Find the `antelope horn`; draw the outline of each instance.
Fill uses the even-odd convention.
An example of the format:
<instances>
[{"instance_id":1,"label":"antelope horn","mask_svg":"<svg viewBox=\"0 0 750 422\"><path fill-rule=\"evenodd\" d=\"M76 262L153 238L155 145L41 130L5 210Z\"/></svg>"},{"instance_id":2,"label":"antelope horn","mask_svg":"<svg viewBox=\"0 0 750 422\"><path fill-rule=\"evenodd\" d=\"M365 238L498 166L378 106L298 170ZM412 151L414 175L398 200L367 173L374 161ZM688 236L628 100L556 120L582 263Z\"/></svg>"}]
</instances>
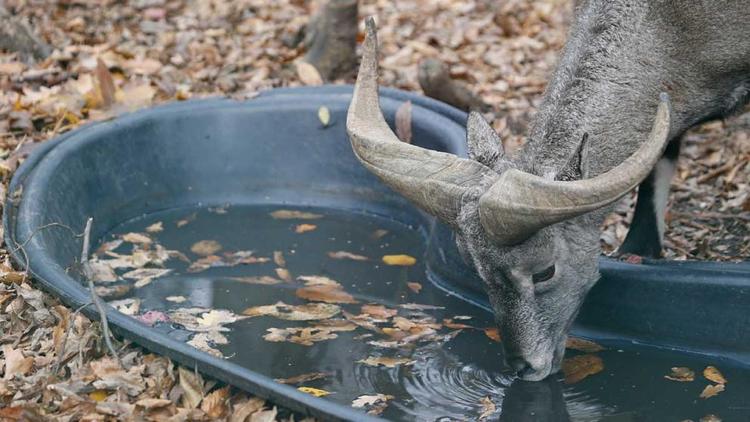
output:
<instances>
[{"instance_id":1,"label":"antelope horn","mask_svg":"<svg viewBox=\"0 0 750 422\"><path fill-rule=\"evenodd\" d=\"M377 78L377 40L375 24L372 18L366 20L366 34L363 46L363 55L347 117L347 130L355 155L361 163L387 185L429 213L450 224L454 224L461 207L461 199L471 188L487 184L487 180L497 178L497 174L489 168L473 160L463 159L451 154L426 149L401 142L386 123L379 105Z\"/></svg>"},{"instance_id":2,"label":"antelope horn","mask_svg":"<svg viewBox=\"0 0 750 422\"><path fill-rule=\"evenodd\" d=\"M506 170L479 200L479 211L481 224L497 243L504 245L513 245L523 241L542 228L592 211L613 203L641 183L647 176L661 157L669 139L671 110L668 94L662 93L652 130L647 140L628 158L615 168L593 178L577 181L554 181L514 169Z\"/></svg>"}]
</instances>

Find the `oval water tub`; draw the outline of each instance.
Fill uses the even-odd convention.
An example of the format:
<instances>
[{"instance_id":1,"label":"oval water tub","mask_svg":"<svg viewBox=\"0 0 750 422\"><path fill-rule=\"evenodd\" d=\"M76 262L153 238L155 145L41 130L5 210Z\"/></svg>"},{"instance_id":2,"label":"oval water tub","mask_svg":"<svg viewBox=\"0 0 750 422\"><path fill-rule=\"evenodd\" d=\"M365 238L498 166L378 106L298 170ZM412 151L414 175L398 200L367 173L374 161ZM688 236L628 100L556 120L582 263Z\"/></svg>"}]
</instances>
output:
<instances>
[{"instance_id":1,"label":"oval water tub","mask_svg":"<svg viewBox=\"0 0 750 422\"><path fill-rule=\"evenodd\" d=\"M459 260L450 232L382 185L355 160L345 133L345 117L352 87L277 89L250 101L214 100L191 101L158 107L78 129L39 146L13 177L4 214L5 238L19 264L27 262L38 283L74 309L89 302L89 294L72 269L81 252L81 240L62 225L80 234L88 217L93 217L92 249L115 233L138 229L141 222L182 218L187 223L201 212L182 213L178 210L219 209L204 220L218 222L215 230L230 233L222 246L270 251L280 247L270 227L278 220L264 220L263 213L220 229L219 215L234 209L287 208L330 211L343 224L332 228L321 222L294 221L295 236L311 236L318 243L337 242L360 228L381 226L368 241L385 251L412 242L419 264L410 270L383 269L370 258L367 268L310 263L308 270L355 280L344 287L355 290L358 303L377 302L380 293L369 288L376 271L389 271L390 279L422 278L424 291L410 284L414 293L392 288L391 306L412 293L423 305L435 300L469 313L478 310L474 321L491 321L477 276ZM746 375L750 346L750 267L746 265L654 263L630 265L602 259L603 277L588 299L573 331L614 348L636 344L694 355L708 357ZM285 359L260 339L246 347L229 345L228 359L210 355L185 344L187 337L172 324L150 327L108 306L109 321L115 332L153 351L301 413L329 419L366 420L373 417L351 407L346 385L368 385L358 394L374 394L385 382L403 382L410 399L400 404L398 396L383 416L400 419L435 419L446 415L454 417L480 401L479 391L490 382L472 384L465 396L433 385L411 382L424 367L418 357L408 363L411 372L377 373L360 365L350 371L329 367L341 390L326 398L318 398L274 381L276 361ZM383 89L381 103L389 123L404 100L412 101L413 140L417 145L465 155L464 114L441 103L405 92ZM172 286L184 290L194 306L211 306L220 301L238 313L253 300L260 286L238 285L215 279L216 274L237 280L237 268L211 268L214 279L192 275L192 264L132 293L154 308ZM600 408L598 415L630 413L629 404L576 402L573 392L554 386L511 384L512 378L490 378L499 385L496 400L507 399L508 416L519 415L548 403L561 408L546 409L561 420L583 409ZM447 347L469 361L486 359L492 368L479 368L471 361L454 377L458 386L469 371L494 371L501 360L490 345L494 357L468 357L480 347ZM298 349L284 349L290 359L284 366L306 361L311 368L334 352L294 345ZM200 218L179 233L172 223L156 236L185 238L213 232ZM358 360L366 340L340 332L339 337L352 340L352 348L337 348L338 362ZM462 400L465 406L437 410L430 400L443 394L443 401ZM317 246L292 239L286 255ZM388 238L387 232L415 232L413 239ZM330 122L324 126L318 114L322 106L330 111ZM263 355L242 362L241 356L263 350ZM94 318L98 317L90 305L83 312ZM242 231L256 223L263 226L251 232ZM527 403L529 395L540 395L537 402ZM702 403L687 408L703 413ZM189 257L198 262L203 251ZM211 301L202 302L208 288ZM325 230L342 230L336 237ZM259 268L248 264L242 271ZM651 414L666 415L662 408ZM450 293L452 300L434 286ZM379 245L376 236L386 236Z\"/></svg>"}]
</instances>

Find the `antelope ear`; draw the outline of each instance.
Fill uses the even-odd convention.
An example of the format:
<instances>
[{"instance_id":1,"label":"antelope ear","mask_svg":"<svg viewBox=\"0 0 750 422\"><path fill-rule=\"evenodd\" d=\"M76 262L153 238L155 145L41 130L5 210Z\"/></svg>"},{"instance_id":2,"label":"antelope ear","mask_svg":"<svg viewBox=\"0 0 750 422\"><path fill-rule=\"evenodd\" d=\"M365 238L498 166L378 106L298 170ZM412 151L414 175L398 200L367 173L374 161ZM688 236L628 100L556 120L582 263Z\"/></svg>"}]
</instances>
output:
<instances>
[{"instance_id":1,"label":"antelope ear","mask_svg":"<svg viewBox=\"0 0 750 422\"><path fill-rule=\"evenodd\" d=\"M561 181L580 180L586 179L590 177L589 166L589 158L588 160L590 143L588 140L588 133L585 133L582 138L576 150L568 162L557 174L555 180Z\"/></svg>"},{"instance_id":2,"label":"antelope ear","mask_svg":"<svg viewBox=\"0 0 750 422\"><path fill-rule=\"evenodd\" d=\"M504 154L501 140L495 131L479 112L473 111L468 115L467 126L467 137L468 153L470 158L486 166L491 167Z\"/></svg>"}]
</instances>

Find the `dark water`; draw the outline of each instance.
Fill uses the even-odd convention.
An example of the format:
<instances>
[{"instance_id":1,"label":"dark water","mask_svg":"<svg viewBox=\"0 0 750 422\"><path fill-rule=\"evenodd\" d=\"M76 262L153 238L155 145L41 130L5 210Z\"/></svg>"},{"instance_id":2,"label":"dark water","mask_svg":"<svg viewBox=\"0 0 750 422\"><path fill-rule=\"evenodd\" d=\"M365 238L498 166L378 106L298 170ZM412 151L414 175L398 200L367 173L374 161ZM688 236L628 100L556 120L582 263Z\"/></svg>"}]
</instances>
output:
<instances>
[{"instance_id":1,"label":"dark water","mask_svg":"<svg viewBox=\"0 0 750 422\"><path fill-rule=\"evenodd\" d=\"M277 208L251 207L230 207L225 210L194 209L163 212L121 225L114 233L141 232L154 222L161 221L165 230L151 235L162 246L185 253L192 261L200 258L189 250L199 240L217 240L225 251L253 250L256 256L271 257L274 251L282 251L291 276L322 275L338 281L360 303L340 305L344 310L357 315L362 304L375 303L399 310L399 314L408 318L426 314L439 322L457 316L472 317L453 321L477 327L458 331L441 327L436 340L416 344L414 348L389 349L373 346L368 341L385 339L364 329L337 333L338 338L315 343L311 346L263 340L268 328L303 327L316 322L286 321L265 315L227 325L229 344L216 346L229 360L276 379L316 372L328 373L326 378L296 384L332 392L325 398L347 406L360 395L387 394L393 396L381 417L393 420L476 420L483 411L481 400L489 396L498 410L484 420L521 421L681 421L716 414L726 421L750 421L750 373L724 362L708 361L688 356L606 344L609 349L597 354L604 360L605 370L573 385L565 385L560 377L536 383L519 382L503 368L501 345L487 337L481 328L493 326L491 315L435 288L426 280L423 262L424 240L418 231L392 221L372 216L320 210L303 210L324 214L319 220L279 220L268 215ZM269 286L243 283L230 278L241 276L276 276L274 262L211 269L189 274L185 263L173 258L166 265L176 271L130 293L142 300L140 312L195 307L230 310L239 315L247 307L285 302L296 306L307 302L294 296L302 282L296 281ZM725 391L707 400L698 397L708 382L700 374L707 365L716 365L728 380ZM392 368L369 366L356 361L369 357L404 357L415 363ZM679 383L662 378L674 366L688 366L697 373L693 382ZM407 254L417 258L417 265L406 267L382 265L381 256L389 254ZM369 261L333 260L326 253L343 250L368 257ZM192 334L171 323L156 325L177 339L188 340ZM437 305L445 309L417 311L397 308L406 303ZM299 223L316 224L316 230L300 234L293 230ZM417 294L408 287L407 282L419 282L423 289ZM183 296L188 300L178 304L164 300L170 296ZM179 228L175 222L187 218L192 221ZM125 244L116 251L127 251L130 245Z\"/></svg>"}]
</instances>

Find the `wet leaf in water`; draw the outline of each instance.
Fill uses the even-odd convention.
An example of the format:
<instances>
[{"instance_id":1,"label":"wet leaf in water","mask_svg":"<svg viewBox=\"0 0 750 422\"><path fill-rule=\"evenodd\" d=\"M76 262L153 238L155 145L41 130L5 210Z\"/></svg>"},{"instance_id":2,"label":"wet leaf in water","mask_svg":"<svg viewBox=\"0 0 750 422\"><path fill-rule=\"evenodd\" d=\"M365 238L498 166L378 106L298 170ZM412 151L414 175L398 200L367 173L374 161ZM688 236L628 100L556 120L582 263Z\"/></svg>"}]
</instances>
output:
<instances>
[{"instance_id":1,"label":"wet leaf in water","mask_svg":"<svg viewBox=\"0 0 750 422\"><path fill-rule=\"evenodd\" d=\"M273 277L267 276L245 276L241 277L230 277L227 279L231 280L249 284L264 285L274 285L279 284L285 282L281 280Z\"/></svg>"},{"instance_id":2,"label":"wet leaf in water","mask_svg":"<svg viewBox=\"0 0 750 422\"><path fill-rule=\"evenodd\" d=\"M362 305L361 310L362 314L370 315L375 318L384 319L388 319L396 315L398 311L394 309L389 309L382 305L366 304L368 305Z\"/></svg>"},{"instance_id":3,"label":"wet leaf in water","mask_svg":"<svg viewBox=\"0 0 750 422\"><path fill-rule=\"evenodd\" d=\"M285 259L282 251L274 251L273 254L273 260L275 264L279 267L286 267L286 261Z\"/></svg>"},{"instance_id":4,"label":"wet leaf in water","mask_svg":"<svg viewBox=\"0 0 750 422\"><path fill-rule=\"evenodd\" d=\"M305 220L318 219L323 217L323 215L295 210L278 210L270 213L271 217L275 219L300 219Z\"/></svg>"},{"instance_id":5,"label":"wet leaf in water","mask_svg":"<svg viewBox=\"0 0 750 422\"><path fill-rule=\"evenodd\" d=\"M186 343L197 349L217 357L224 357L220 351L213 346L218 345L225 345L229 343L228 339L222 334L216 331L210 331L204 332L197 333Z\"/></svg>"},{"instance_id":6,"label":"wet leaf in water","mask_svg":"<svg viewBox=\"0 0 750 422\"><path fill-rule=\"evenodd\" d=\"M716 367L712 366L707 366L703 372L704 377L709 380L715 383L720 384L724 384L727 382L722 374Z\"/></svg>"},{"instance_id":7,"label":"wet leaf in water","mask_svg":"<svg viewBox=\"0 0 750 422\"><path fill-rule=\"evenodd\" d=\"M407 285L409 289L418 294L421 290L422 289L422 285L420 283L416 282L408 282Z\"/></svg>"},{"instance_id":8,"label":"wet leaf in water","mask_svg":"<svg viewBox=\"0 0 750 422\"><path fill-rule=\"evenodd\" d=\"M112 300L121 298L129 294L133 287L134 286L128 285L117 285L113 286L99 286L94 288L98 296L106 300Z\"/></svg>"},{"instance_id":9,"label":"wet leaf in water","mask_svg":"<svg viewBox=\"0 0 750 422\"><path fill-rule=\"evenodd\" d=\"M311 387L306 387L302 386L304 387L298 387L298 390L305 393L312 395L316 397L324 397L333 393L324 390Z\"/></svg>"},{"instance_id":10,"label":"wet leaf in water","mask_svg":"<svg viewBox=\"0 0 750 422\"><path fill-rule=\"evenodd\" d=\"M122 277L129 279L135 279L136 281L133 287L139 288L143 287L151 283L153 279L161 277L173 271L172 269L152 268L141 268L124 273Z\"/></svg>"},{"instance_id":11,"label":"wet leaf in water","mask_svg":"<svg viewBox=\"0 0 750 422\"><path fill-rule=\"evenodd\" d=\"M388 230L382 229L376 229L371 235L371 237L374 239L379 239L383 237L389 233Z\"/></svg>"},{"instance_id":12,"label":"wet leaf in water","mask_svg":"<svg viewBox=\"0 0 750 422\"><path fill-rule=\"evenodd\" d=\"M725 390L725 385L723 384L719 384L715 385L707 385L701 393L699 397L703 399L706 399L717 395Z\"/></svg>"},{"instance_id":13,"label":"wet leaf in water","mask_svg":"<svg viewBox=\"0 0 750 422\"><path fill-rule=\"evenodd\" d=\"M227 252L223 253L223 256L213 255L206 256L195 261L187 268L187 272L191 273L204 271L210 268L227 267L231 267L241 265L262 264L270 261L270 259L265 257L256 257L252 251L237 251L231 253Z\"/></svg>"},{"instance_id":14,"label":"wet leaf in water","mask_svg":"<svg viewBox=\"0 0 750 422\"><path fill-rule=\"evenodd\" d=\"M704 416L698 421L701 422L722 422L722 419L718 416L713 414L709 414Z\"/></svg>"},{"instance_id":15,"label":"wet leaf in water","mask_svg":"<svg viewBox=\"0 0 750 422\"><path fill-rule=\"evenodd\" d=\"M299 61L295 62L297 75L300 81L305 85L311 86L315 86L322 85L323 81L321 76L317 69L311 64L303 61Z\"/></svg>"},{"instance_id":16,"label":"wet leaf in water","mask_svg":"<svg viewBox=\"0 0 750 422\"><path fill-rule=\"evenodd\" d=\"M188 300L183 296L169 296L165 298L167 301L175 303L182 303Z\"/></svg>"},{"instance_id":17,"label":"wet leaf in water","mask_svg":"<svg viewBox=\"0 0 750 422\"><path fill-rule=\"evenodd\" d=\"M415 265L417 261L414 257L408 255L402 254L396 255L386 255L382 257L382 261L387 265L394 266L411 266Z\"/></svg>"},{"instance_id":18,"label":"wet leaf in water","mask_svg":"<svg viewBox=\"0 0 750 422\"><path fill-rule=\"evenodd\" d=\"M242 314L250 317L265 316L270 316L285 320L296 321L320 320L331 318L341 312L340 306L324 303L311 303L295 306L286 304L282 302L275 303L277 304L252 307L245 309Z\"/></svg>"},{"instance_id":19,"label":"wet leaf in water","mask_svg":"<svg viewBox=\"0 0 750 422\"><path fill-rule=\"evenodd\" d=\"M579 382L587 377L601 372L604 368L603 360L598 356L590 354L586 354L564 359L562 363L562 370L565 376L565 384L573 384Z\"/></svg>"},{"instance_id":20,"label":"wet leaf in water","mask_svg":"<svg viewBox=\"0 0 750 422\"><path fill-rule=\"evenodd\" d=\"M305 286L296 290L296 295L301 298L306 300L330 303L343 303L348 304L359 303L350 294L344 291L342 286L334 280L323 276L299 276L299 280L305 281Z\"/></svg>"},{"instance_id":21,"label":"wet leaf in water","mask_svg":"<svg viewBox=\"0 0 750 422\"><path fill-rule=\"evenodd\" d=\"M470 329L475 327L473 327L465 324L459 323L454 322L452 319L444 319L443 321L443 325L448 328L451 329Z\"/></svg>"},{"instance_id":22,"label":"wet leaf in water","mask_svg":"<svg viewBox=\"0 0 750 422\"><path fill-rule=\"evenodd\" d=\"M126 242L137 244L148 244L152 243L152 239L146 235L141 233L131 232L121 236L121 239Z\"/></svg>"},{"instance_id":23,"label":"wet leaf in water","mask_svg":"<svg viewBox=\"0 0 750 422\"><path fill-rule=\"evenodd\" d=\"M326 378L332 375L332 373L314 372L283 379L275 379L275 381L284 384L297 384Z\"/></svg>"},{"instance_id":24,"label":"wet leaf in water","mask_svg":"<svg viewBox=\"0 0 750 422\"><path fill-rule=\"evenodd\" d=\"M163 231L163 224L161 221L154 223L146 227L145 231L149 233L157 233Z\"/></svg>"},{"instance_id":25,"label":"wet leaf in water","mask_svg":"<svg viewBox=\"0 0 750 422\"><path fill-rule=\"evenodd\" d=\"M91 259L84 264L83 269L86 278L96 283L111 282L117 281L119 278L112 267L109 265L111 260L105 260Z\"/></svg>"},{"instance_id":26,"label":"wet leaf in water","mask_svg":"<svg viewBox=\"0 0 750 422\"><path fill-rule=\"evenodd\" d=\"M329 125L330 121L330 111L327 107L323 106L321 106L318 110L318 117L323 126L326 127Z\"/></svg>"},{"instance_id":27,"label":"wet leaf in water","mask_svg":"<svg viewBox=\"0 0 750 422\"><path fill-rule=\"evenodd\" d=\"M280 329L281 328L271 328L267 329L267 334L263 337L266 341L273 342L289 342L306 346L312 346L314 342L324 341L334 339L338 337L336 331L351 331L357 327L352 324L348 326L334 327L296 327Z\"/></svg>"},{"instance_id":28,"label":"wet leaf in water","mask_svg":"<svg viewBox=\"0 0 750 422\"><path fill-rule=\"evenodd\" d=\"M694 377L695 375L694 371L689 368L685 367L672 367L670 374L663 376L668 380L680 382L690 382L694 381Z\"/></svg>"},{"instance_id":29,"label":"wet leaf in water","mask_svg":"<svg viewBox=\"0 0 750 422\"><path fill-rule=\"evenodd\" d=\"M287 282L291 282L293 279L290 272L285 268L276 268L275 271L278 277L284 281Z\"/></svg>"},{"instance_id":30,"label":"wet leaf in water","mask_svg":"<svg viewBox=\"0 0 750 422\"><path fill-rule=\"evenodd\" d=\"M342 260L347 259L357 261L366 261L370 258L360 255L345 251L332 251L327 254L329 258Z\"/></svg>"},{"instance_id":31,"label":"wet leaf in water","mask_svg":"<svg viewBox=\"0 0 750 422\"><path fill-rule=\"evenodd\" d=\"M222 249L222 245L218 242L214 240L202 240L195 243L191 246L190 250L197 255L202 256L207 256L214 255Z\"/></svg>"},{"instance_id":32,"label":"wet leaf in water","mask_svg":"<svg viewBox=\"0 0 750 422\"><path fill-rule=\"evenodd\" d=\"M197 218L197 214L193 213L185 218L177 221L176 223L176 227L179 228L183 227L193 221Z\"/></svg>"},{"instance_id":33,"label":"wet leaf in water","mask_svg":"<svg viewBox=\"0 0 750 422\"><path fill-rule=\"evenodd\" d=\"M295 233L300 234L316 230L317 226L313 224L300 224L295 227Z\"/></svg>"},{"instance_id":34,"label":"wet leaf in water","mask_svg":"<svg viewBox=\"0 0 750 422\"><path fill-rule=\"evenodd\" d=\"M387 407L387 402L395 397L391 395L381 394L377 394L373 395L362 395L353 400L351 406L355 408L368 408L368 414L375 415L380 415Z\"/></svg>"},{"instance_id":35,"label":"wet leaf in water","mask_svg":"<svg viewBox=\"0 0 750 422\"><path fill-rule=\"evenodd\" d=\"M405 358L379 357L370 356L368 358L356 361L359 363L362 363L369 366L382 366L390 368L393 368L397 366L403 365L407 366L415 363L415 361Z\"/></svg>"},{"instance_id":36,"label":"wet leaf in water","mask_svg":"<svg viewBox=\"0 0 750 422\"><path fill-rule=\"evenodd\" d=\"M411 143L412 137L412 105L411 101L406 101L398 108L395 117L395 131L398 137L402 142Z\"/></svg>"},{"instance_id":37,"label":"wet leaf in water","mask_svg":"<svg viewBox=\"0 0 750 422\"><path fill-rule=\"evenodd\" d=\"M428 305L412 303L408 303L406 304L402 304L398 306L402 308L409 310L416 310L420 311L429 310L442 310L446 308L441 306Z\"/></svg>"},{"instance_id":38,"label":"wet leaf in water","mask_svg":"<svg viewBox=\"0 0 750 422\"><path fill-rule=\"evenodd\" d=\"M153 310L149 310L143 314L136 316L138 320L149 326L152 326L159 322L169 322L169 316L161 311Z\"/></svg>"},{"instance_id":39,"label":"wet leaf in water","mask_svg":"<svg viewBox=\"0 0 750 422\"><path fill-rule=\"evenodd\" d=\"M575 337L568 337L566 344L567 349L575 350L587 353L594 353L606 350L605 348L595 342Z\"/></svg>"},{"instance_id":40,"label":"wet leaf in water","mask_svg":"<svg viewBox=\"0 0 750 422\"><path fill-rule=\"evenodd\" d=\"M123 239L114 239L114 240L102 243L97 249L95 253L98 255L104 254L106 252L111 251L116 249L124 242Z\"/></svg>"},{"instance_id":41,"label":"wet leaf in water","mask_svg":"<svg viewBox=\"0 0 750 422\"><path fill-rule=\"evenodd\" d=\"M140 310L140 306L141 300L137 298L129 298L125 299L114 301L109 302L109 306L110 305L120 312L124 314L133 316L138 314Z\"/></svg>"},{"instance_id":42,"label":"wet leaf in water","mask_svg":"<svg viewBox=\"0 0 750 422\"><path fill-rule=\"evenodd\" d=\"M480 401L482 412L478 418L480 421L485 419L492 415L496 412L496 406L489 396L485 396Z\"/></svg>"}]
</instances>

